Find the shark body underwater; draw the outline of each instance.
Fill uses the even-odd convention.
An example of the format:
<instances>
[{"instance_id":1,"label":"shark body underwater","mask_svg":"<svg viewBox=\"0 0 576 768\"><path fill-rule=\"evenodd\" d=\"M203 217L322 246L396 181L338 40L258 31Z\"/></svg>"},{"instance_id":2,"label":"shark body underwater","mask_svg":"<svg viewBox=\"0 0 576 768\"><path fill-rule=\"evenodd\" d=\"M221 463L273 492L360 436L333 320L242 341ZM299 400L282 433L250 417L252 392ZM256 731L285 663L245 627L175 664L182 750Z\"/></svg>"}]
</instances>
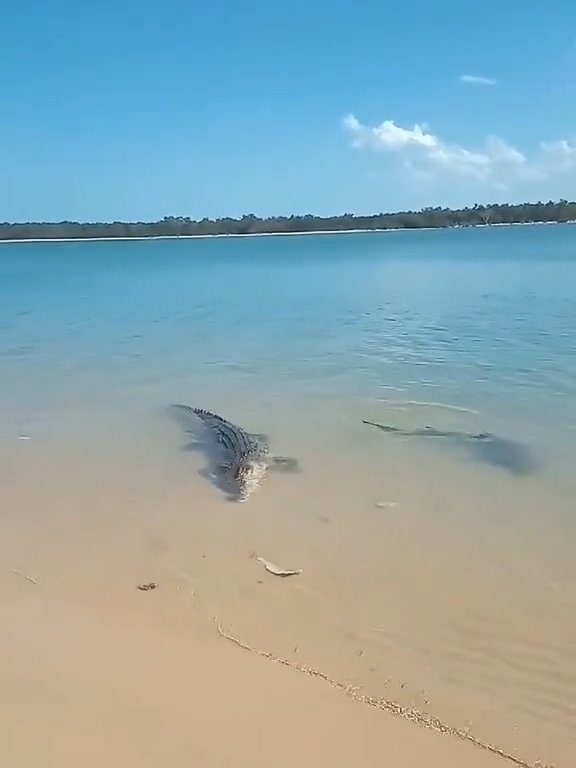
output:
<instances>
[{"instance_id":1,"label":"shark body underwater","mask_svg":"<svg viewBox=\"0 0 576 768\"><path fill-rule=\"evenodd\" d=\"M540 463L526 445L485 432L473 433L454 431L445 431L426 426L422 428L413 430L406 430L366 420L362 422L396 436L443 438L448 440L455 445L466 449L472 457L484 463L492 465L516 475L527 475L535 473L540 467Z\"/></svg>"},{"instance_id":2,"label":"shark body underwater","mask_svg":"<svg viewBox=\"0 0 576 768\"><path fill-rule=\"evenodd\" d=\"M268 441L264 435L250 432L209 411L184 405L172 405L171 409L186 432L196 436L199 422L206 427L209 435L221 450L212 468L211 476L218 481L218 485L228 491L230 498L243 503L260 485L269 469L292 472L298 470L297 460L290 458L270 455ZM204 442L193 444L208 448Z\"/></svg>"}]
</instances>

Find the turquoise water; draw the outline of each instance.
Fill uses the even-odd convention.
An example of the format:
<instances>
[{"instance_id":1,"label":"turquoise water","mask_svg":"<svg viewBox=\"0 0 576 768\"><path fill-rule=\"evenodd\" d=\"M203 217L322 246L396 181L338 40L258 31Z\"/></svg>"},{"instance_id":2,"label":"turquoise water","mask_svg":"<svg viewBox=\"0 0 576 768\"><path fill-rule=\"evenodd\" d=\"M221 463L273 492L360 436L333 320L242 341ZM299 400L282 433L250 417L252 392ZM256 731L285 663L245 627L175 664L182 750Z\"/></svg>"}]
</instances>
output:
<instances>
[{"instance_id":1,"label":"turquoise water","mask_svg":"<svg viewBox=\"0 0 576 768\"><path fill-rule=\"evenodd\" d=\"M113 411L120 402L161 406L163 399L183 398L208 407L235 401L240 411L275 405L285 410L314 407L332 398L340 403L415 400L437 402L482 412L483 428L524 435L542 443L557 463L576 420L576 231L571 225L323 236L133 242L3 244L0 253L0 322L1 386L4 420L47 419L60 406L87 400ZM379 415L372 406L366 417ZM433 425L442 427L442 413Z\"/></svg>"},{"instance_id":2,"label":"turquoise water","mask_svg":"<svg viewBox=\"0 0 576 768\"><path fill-rule=\"evenodd\" d=\"M232 623L246 641L285 656L298 644L301 662L431 714L503 748L568 766L576 744L575 687L576 573L573 554L576 441L576 227L567 225L333 235L112 242L0 244L0 538L7 558L34 565L58 582L69 578L85 592L119 589L120 568L165 582L182 570L200 581L203 600ZM299 458L302 473L272 476L245 506L230 505L206 476L204 456L184 451L185 439L168 417L166 406L174 401L208 408L272 439L273 451ZM529 473L513 474L500 455L487 457L459 441L397 438L362 424L363 418L409 430L428 425L444 430L493 433L530 454ZM263 588L245 554L257 547L268 558L305 569L296 585Z\"/></svg>"}]
</instances>

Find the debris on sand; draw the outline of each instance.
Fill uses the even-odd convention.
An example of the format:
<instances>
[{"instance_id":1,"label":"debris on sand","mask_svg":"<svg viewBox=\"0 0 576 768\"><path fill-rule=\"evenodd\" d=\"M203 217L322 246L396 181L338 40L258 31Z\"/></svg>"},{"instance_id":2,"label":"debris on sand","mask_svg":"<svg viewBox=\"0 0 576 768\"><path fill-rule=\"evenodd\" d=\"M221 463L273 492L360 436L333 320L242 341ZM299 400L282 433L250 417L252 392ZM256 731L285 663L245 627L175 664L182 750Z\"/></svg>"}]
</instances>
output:
<instances>
[{"instance_id":1,"label":"debris on sand","mask_svg":"<svg viewBox=\"0 0 576 768\"><path fill-rule=\"evenodd\" d=\"M375 507L379 509L390 509L396 507L399 503L395 501L379 501L375 503Z\"/></svg>"},{"instance_id":2,"label":"debris on sand","mask_svg":"<svg viewBox=\"0 0 576 768\"><path fill-rule=\"evenodd\" d=\"M12 569L12 573L13 573L36 585L39 585L39 581L37 580L17 569Z\"/></svg>"},{"instance_id":3,"label":"debris on sand","mask_svg":"<svg viewBox=\"0 0 576 768\"><path fill-rule=\"evenodd\" d=\"M265 570L272 574L277 576L284 577L299 575L302 573L302 569L286 569L279 566L261 557L256 557L256 560L264 566Z\"/></svg>"},{"instance_id":4,"label":"debris on sand","mask_svg":"<svg viewBox=\"0 0 576 768\"><path fill-rule=\"evenodd\" d=\"M141 591L148 591L156 589L158 585L153 582L148 583L142 584L137 586L137 589Z\"/></svg>"}]
</instances>

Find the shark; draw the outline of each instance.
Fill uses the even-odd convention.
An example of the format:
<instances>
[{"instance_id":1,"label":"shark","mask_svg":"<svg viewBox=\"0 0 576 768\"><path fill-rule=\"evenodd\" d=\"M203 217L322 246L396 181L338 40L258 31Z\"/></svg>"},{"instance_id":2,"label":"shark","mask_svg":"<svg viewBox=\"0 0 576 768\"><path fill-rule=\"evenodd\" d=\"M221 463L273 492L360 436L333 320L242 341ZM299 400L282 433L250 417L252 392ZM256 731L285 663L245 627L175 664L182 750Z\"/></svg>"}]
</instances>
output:
<instances>
[{"instance_id":1,"label":"shark","mask_svg":"<svg viewBox=\"0 0 576 768\"><path fill-rule=\"evenodd\" d=\"M532 474L540 468L540 463L527 446L516 441L498 436L488 432L481 432L475 433L460 431L449 431L441 430L428 426L412 430L406 430L363 419L363 423L379 429L384 432L401 436L440 438L448 439L455 445L467 448L473 457L482 462L499 468L518 476Z\"/></svg>"}]
</instances>

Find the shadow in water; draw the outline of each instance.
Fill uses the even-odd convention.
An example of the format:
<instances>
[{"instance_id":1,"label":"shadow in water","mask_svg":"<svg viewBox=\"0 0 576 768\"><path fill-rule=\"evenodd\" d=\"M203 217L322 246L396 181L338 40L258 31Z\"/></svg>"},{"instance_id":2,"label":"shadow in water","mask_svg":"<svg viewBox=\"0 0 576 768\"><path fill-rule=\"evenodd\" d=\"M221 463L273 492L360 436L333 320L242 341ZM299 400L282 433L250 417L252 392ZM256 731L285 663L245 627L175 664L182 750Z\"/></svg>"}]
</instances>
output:
<instances>
[{"instance_id":1,"label":"shadow in water","mask_svg":"<svg viewBox=\"0 0 576 768\"><path fill-rule=\"evenodd\" d=\"M426 426L422 428L413 430L407 430L366 420L363 423L377 428L385 432L396 436L413 437L441 438L458 449L465 452L473 459L499 468L517 476L524 476L536 473L542 468L542 462L528 446L513 440L497 436L490 433L471 433L455 431L445 431Z\"/></svg>"},{"instance_id":2,"label":"shadow in water","mask_svg":"<svg viewBox=\"0 0 576 768\"><path fill-rule=\"evenodd\" d=\"M226 450L202 421L191 416L183 410L170 405L169 412L186 434L188 440L180 449L186 452L202 453L207 465L198 471L199 476L207 480L216 488L223 493L229 501L236 501L236 491L229 475Z\"/></svg>"},{"instance_id":3,"label":"shadow in water","mask_svg":"<svg viewBox=\"0 0 576 768\"><path fill-rule=\"evenodd\" d=\"M521 476L533 474L542 469L542 462L529 447L514 440L499 437L491 434L485 439L467 441L467 447L473 458L484 463L503 469L514 475Z\"/></svg>"}]
</instances>

